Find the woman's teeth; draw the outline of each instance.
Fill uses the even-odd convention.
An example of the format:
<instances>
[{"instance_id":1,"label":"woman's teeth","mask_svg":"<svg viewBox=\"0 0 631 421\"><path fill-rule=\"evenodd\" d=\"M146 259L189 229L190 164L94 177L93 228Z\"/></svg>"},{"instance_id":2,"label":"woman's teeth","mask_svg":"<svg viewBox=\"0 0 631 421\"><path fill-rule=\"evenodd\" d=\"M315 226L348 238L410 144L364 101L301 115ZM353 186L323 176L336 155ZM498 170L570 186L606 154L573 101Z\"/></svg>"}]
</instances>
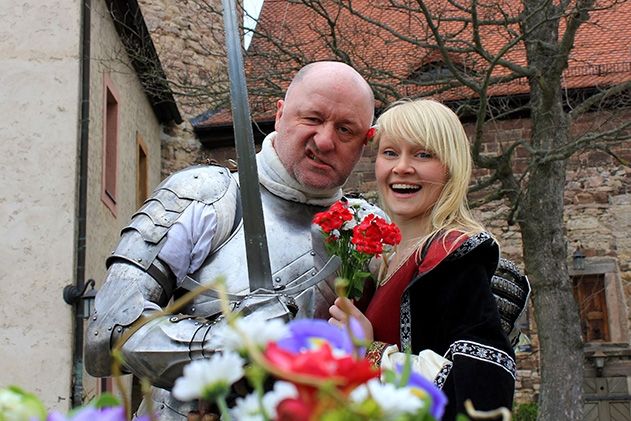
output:
<instances>
[{"instance_id":1,"label":"woman's teeth","mask_svg":"<svg viewBox=\"0 0 631 421\"><path fill-rule=\"evenodd\" d=\"M391 185L391 189L395 191L395 192L404 193L410 193L415 192L420 190L421 188L420 186L416 185L408 184L396 183Z\"/></svg>"}]
</instances>

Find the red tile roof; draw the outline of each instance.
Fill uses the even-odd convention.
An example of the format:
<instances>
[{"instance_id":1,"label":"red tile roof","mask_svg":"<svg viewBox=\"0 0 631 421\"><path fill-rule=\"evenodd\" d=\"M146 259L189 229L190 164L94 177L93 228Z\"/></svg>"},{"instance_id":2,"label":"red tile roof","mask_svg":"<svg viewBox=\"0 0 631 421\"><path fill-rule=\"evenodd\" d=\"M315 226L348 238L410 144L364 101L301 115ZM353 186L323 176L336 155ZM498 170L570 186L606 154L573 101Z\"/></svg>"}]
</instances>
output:
<instances>
[{"instance_id":1,"label":"red tile roof","mask_svg":"<svg viewBox=\"0 0 631 421\"><path fill-rule=\"evenodd\" d=\"M393 2L386 0L346 1L354 6L356 15L338 6L332 0L312 0L311 4L320 3L335 20L334 29L321 13L294 0L266 0L256 29L267 36L254 35L246 61L249 86L263 92L267 89L274 94L251 97L252 114L256 120L272 120L279 87L284 91L295 71L307 62L328 59L340 60L347 54L356 69L374 85L378 101L389 102L399 96L416 96L433 90L437 86L423 87L401 83L413 72L428 63L442 61L437 50L423 46L423 39L429 31L425 22L418 12L412 13L390 6ZM568 67L563 74L563 86L568 89L608 86L631 79L631 2L622 2L612 7L591 12L590 20L579 28L570 58ZM451 18L440 22L440 33L453 33L461 46L471 39L471 25L464 25L456 19L458 12L444 0L432 0L432 11L442 10ZM495 54L520 31L516 23L509 27L490 25L481 28L481 43L489 53ZM529 93L527 79L521 78L489 88L489 96L504 96ZM458 87L433 96L446 101L478 96L467 87ZM475 64L481 58L455 51L449 55L455 63L469 69L485 69ZM521 66L526 66L526 54L523 42L517 42L504 57ZM228 111L215 114L200 125L207 126L230 124L231 117ZM503 4L506 10L519 10L521 3L516 0L490 0L490 4ZM480 6L479 11L481 17L499 19L497 8ZM491 75L499 77L510 73L506 67L497 66ZM332 46L330 35L336 33L336 44ZM386 25L391 31L381 28L370 21ZM285 53L281 61L278 57L279 48ZM419 4L402 0L397 4ZM336 47L340 52L337 57L333 52Z\"/></svg>"}]
</instances>

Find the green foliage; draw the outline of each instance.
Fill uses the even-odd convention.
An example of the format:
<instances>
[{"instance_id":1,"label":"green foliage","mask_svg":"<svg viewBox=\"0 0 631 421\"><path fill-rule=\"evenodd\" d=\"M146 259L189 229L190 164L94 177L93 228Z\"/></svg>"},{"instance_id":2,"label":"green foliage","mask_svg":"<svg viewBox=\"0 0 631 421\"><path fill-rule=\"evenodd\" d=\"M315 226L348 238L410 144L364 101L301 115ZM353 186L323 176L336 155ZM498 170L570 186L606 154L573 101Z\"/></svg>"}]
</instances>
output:
<instances>
[{"instance_id":1,"label":"green foliage","mask_svg":"<svg viewBox=\"0 0 631 421\"><path fill-rule=\"evenodd\" d=\"M122 404L121 403L120 400L115 396L109 393L102 393L89 403L93 406L100 409L101 408L116 407Z\"/></svg>"},{"instance_id":2,"label":"green foliage","mask_svg":"<svg viewBox=\"0 0 631 421\"><path fill-rule=\"evenodd\" d=\"M27 392L16 386L9 386L0 389L0 421L27 420L44 420L46 417L46 410L43 404L38 397L31 393Z\"/></svg>"},{"instance_id":3,"label":"green foliage","mask_svg":"<svg viewBox=\"0 0 631 421\"><path fill-rule=\"evenodd\" d=\"M536 421L538 409L537 403L524 403L518 405L513 411L513 421Z\"/></svg>"}]
</instances>

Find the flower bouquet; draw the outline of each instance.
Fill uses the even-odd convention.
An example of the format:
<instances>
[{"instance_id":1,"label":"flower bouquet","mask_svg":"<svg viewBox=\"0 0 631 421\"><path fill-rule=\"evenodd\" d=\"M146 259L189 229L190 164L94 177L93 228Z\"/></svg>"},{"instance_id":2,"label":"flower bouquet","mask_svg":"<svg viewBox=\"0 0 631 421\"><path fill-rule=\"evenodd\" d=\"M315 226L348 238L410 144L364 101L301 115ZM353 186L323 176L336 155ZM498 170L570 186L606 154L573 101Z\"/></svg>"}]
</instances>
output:
<instances>
[{"instance_id":1,"label":"flower bouquet","mask_svg":"<svg viewBox=\"0 0 631 421\"><path fill-rule=\"evenodd\" d=\"M359 203L353 203L344 198L334 203L327 211L318 213L314 216L313 223L319 226L325 237L325 247L329 253L339 256L342 264L338 270L338 276L348 282L345 295L349 298L354 299L361 297L365 279L370 275L367 271L367 265L371 258L378 257L387 250L401 241L401 234L399 228L393 223L389 223L383 218L370 211Z\"/></svg>"},{"instance_id":2,"label":"flower bouquet","mask_svg":"<svg viewBox=\"0 0 631 421\"><path fill-rule=\"evenodd\" d=\"M0 387L0 421L127 421L128 417L125 408L115 396L106 393L100 395L84 406L73 409L67 416L57 411L47 412L42 402L38 397L15 386ZM149 421L149 417L139 417L136 421Z\"/></svg>"},{"instance_id":3,"label":"flower bouquet","mask_svg":"<svg viewBox=\"0 0 631 421\"><path fill-rule=\"evenodd\" d=\"M411 371L409 367L398 367L396 371L382 372L362 356L361 340L348 330L331 325L322 320L295 320L286 324L279 320L264 321L236 319L219 330L226 347L223 353L214 354L210 359L193 361L184 370L184 376L178 379L172 391L176 398L187 401L198 399L216 404L221 413L222 420L281 420L285 421L322 420L332 421L353 420L440 420L446 401L444 394L429 381ZM247 380L253 392L237 398L233 407L228 409L227 401L232 385L243 378ZM349 329L352 333L360 329Z\"/></svg>"}]
</instances>

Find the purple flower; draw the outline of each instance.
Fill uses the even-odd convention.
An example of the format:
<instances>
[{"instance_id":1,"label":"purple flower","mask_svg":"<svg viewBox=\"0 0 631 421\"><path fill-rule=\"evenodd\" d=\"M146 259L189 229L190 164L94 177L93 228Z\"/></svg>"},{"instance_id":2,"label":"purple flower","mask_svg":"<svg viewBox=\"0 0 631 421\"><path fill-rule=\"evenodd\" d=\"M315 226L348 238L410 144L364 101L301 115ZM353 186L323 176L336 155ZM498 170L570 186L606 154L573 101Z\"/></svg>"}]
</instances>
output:
<instances>
[{"instance_id":1,"label":"purple flower","mask_svg":"<svg viewBox=\"0 0 631 421\"><path fill-rule=\"evenodd\" d=\"M353 345L351 339L346 331L323 320L305 319L293 320L288 324L290 335L277 341L278 346L288 351L296 353L306 350L317 349L326 341L333 349L337 349L349 354L353 352ZM353 334L361 338L358 334L362 330L354 327L352 322Z\"/></svg>"},{"instance_id":2,"label":"purple flower","mask_svg":"<svg viewBox=\"0 0 631 421\"><path fill-rule=\"evenodd\" d=\"M73 413L67 417L58 412L53 412L48 415L47 421L128 421L123 407L111 407L99 409L91 406L86 406ZM140 421L149 421L148 417L143 416L137 419Z\"/></svg>"},{"instance_id":3,"label":"purple flower","mask_svg":"<svg viewBox=\"0 0 631 421\"><path fill-rule=\"evenodd\" d=\"M416 372L411 371L407 386L414 389L418 389L423 391L430 397L431 401L430 415L439 421L443 416L445 407L447 403L447 398L443 391L434 385L434 383ZM401 374L402 367L401 365L397 365L397 372Z\"/></svg>"}]
</instances>

